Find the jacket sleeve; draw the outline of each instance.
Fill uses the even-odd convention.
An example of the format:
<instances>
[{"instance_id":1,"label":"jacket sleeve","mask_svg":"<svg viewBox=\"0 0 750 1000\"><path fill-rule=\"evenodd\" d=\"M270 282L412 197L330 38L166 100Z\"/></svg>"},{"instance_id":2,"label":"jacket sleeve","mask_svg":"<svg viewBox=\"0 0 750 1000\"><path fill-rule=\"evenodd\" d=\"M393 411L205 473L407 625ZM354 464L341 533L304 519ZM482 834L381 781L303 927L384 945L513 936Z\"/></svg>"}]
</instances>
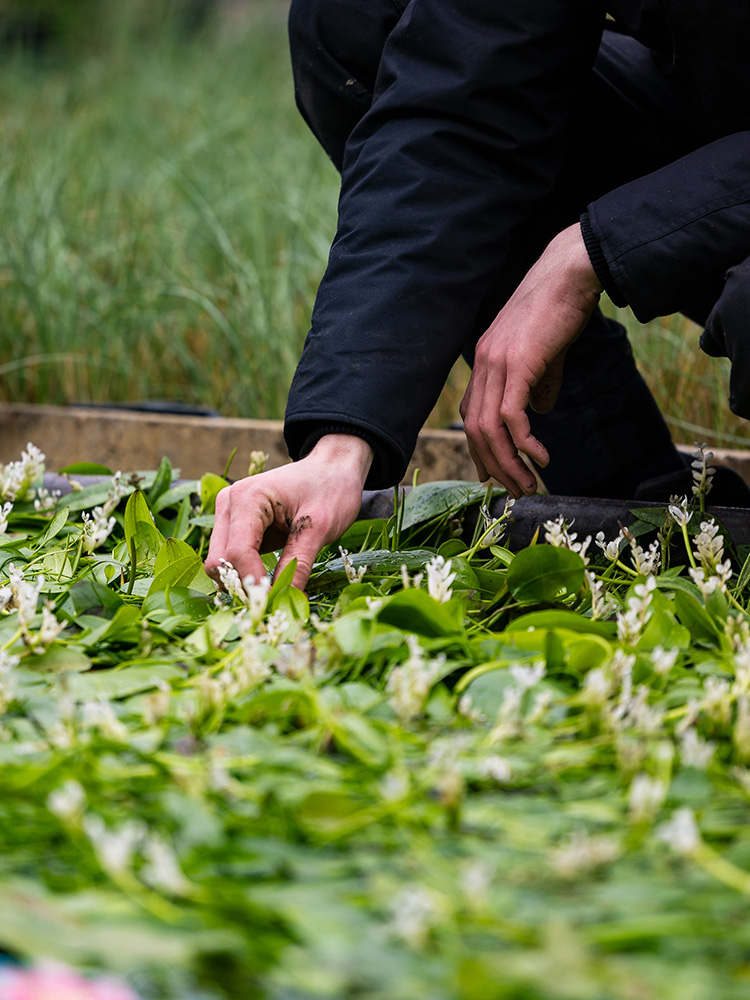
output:
<instances>
[{"instance_id":1,"label":"jacket sleeve","mask_svg":"<svg viewBox=\"0 0 750 1000\"><path fill-rule=\"evenodd\" d=\"M350 428L375 443L378 460L367 484L370 489L390 485L402 479L419 431L436 400L453 363L474 338L480 303L507 261L509 239L554 185L562 160L564 131L573 93L591 69L602 28L600 5L592 0L421 0L410 3L385 45L372 106L350 136L344 157L338 227L314 310L311 329L290 392L284 433L293 459L298 457L325 427Z\"/></svg>"},{"instance_id":2,"label":"jacket sleeve","mask_svg":"<svg viewBox=\"0 0 750 1000\"><path fill-rule=\"evenodd\" d=\"M583 235L595 270L616 305L629 305L640 322L680 311L703 324L722 293L726 271L750 255L750 132L738 132L711 143L653 173L622 186L593 202L581 220Z\"/></svg>"}]
</instances>

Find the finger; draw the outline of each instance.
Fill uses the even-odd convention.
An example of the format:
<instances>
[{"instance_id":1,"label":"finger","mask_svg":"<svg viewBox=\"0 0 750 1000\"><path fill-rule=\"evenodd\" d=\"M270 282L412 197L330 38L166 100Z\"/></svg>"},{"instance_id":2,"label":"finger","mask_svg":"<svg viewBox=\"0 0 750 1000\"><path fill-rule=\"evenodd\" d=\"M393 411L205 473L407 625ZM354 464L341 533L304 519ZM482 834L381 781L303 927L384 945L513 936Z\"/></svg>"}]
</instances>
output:
<instances>
[{"instance_id":1,"label":"finger","mask_svg":"<svg viewBox=\"0 0 750 1000\"><path fill-rule=\"evenodd\" d=\"M220 559L224 557L229 532L230 516L229 508L230 504L229 489L224 487L217 495L215 509L215 521L210 537L208 553L204 565L207 575L218 582L219 578L218 568Z\"/></svg>"},{"instance_id":2,"label":"finger","mask_svg":"<svg viewBox=\"0 0 750 1000\"><path fill-rule=\"evenodd\" d=\"M546 467L549 462L549 454L544 445L532 434L530 422L526 410L529 398L529 392L528 387L510 383L507 387L501 410L507 431L516 449L522 451L541 467Z\"/></svg>"},{"instance_id":3,"label":"finger","mask_svg":"<svg viewBox=\"0 0 750 1000\"><path fill-rule=\"evenodd\" d=\"M307 584L314 563L320 551L329 540L328 523L302 512L295 520L290 527L288 540L275 571L277 577L293 559L297 558L297 565L293 579L293 586L303 590Z\"/></svg>"},{"instance_id":4,"label":"finger","mask_svg":"<svg viewBox=\"0 0 750 1000\"><path fill-rule=\"evenodd\" d=\"M266 532L274 523L275 517L272 501L267 495L247 488L244 480L229 489L236 491L230 495L230 520L224 558L232 564L243 580L248 576L252 576L256 582L263 578L267 572L260 555L261 549Z\"/></svg>"},{"instance_id":5,"label":"finger","mask_svg":"<svg viewBox=\"0 0 750 1000\"><path fill-rule=\"evenodd\" d=\"M481 483L485 483L490 479L490 475L477 451L468 435L466 435L467 446L472 460L475 466L478 478Z\"/></svg>"},{"instance_id":6,"label":"finger","mask_svg":"<svg viewBox=\"0 0 750 1000\"><path fill-rule=\"evenodd\" d=\"M487 370L486 364L482 363L480 372L476 370L466 394L464 427L471 456L483 482L490 475L503 485L514 498L518 499L525 493L530 494L536 491L536 479L522 460L499 416L505 382L505 367L496 363L490 380L482 376Z\"/></svg>"}]
</instances>

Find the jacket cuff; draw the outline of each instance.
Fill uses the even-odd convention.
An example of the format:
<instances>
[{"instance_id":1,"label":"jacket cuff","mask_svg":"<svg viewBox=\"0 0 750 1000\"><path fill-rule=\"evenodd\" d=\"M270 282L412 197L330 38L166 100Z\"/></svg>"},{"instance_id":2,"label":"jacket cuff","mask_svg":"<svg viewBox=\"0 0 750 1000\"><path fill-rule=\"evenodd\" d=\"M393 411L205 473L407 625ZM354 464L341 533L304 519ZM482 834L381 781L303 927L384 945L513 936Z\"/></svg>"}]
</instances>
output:
<instances>
[{"instance_id":1,"label":"jacket cuff","mask_svg":"<svg viewBox=\"0 0 750 1000\"><path fill-rule=\"evenodd\" d=\"M581 231L585 247L596 275L607 294L615 306L622 308L626 307L628 303L615 282L606 259L604 251L600 242L594 233L589 214L585 211L580 218Z\"/></svg>"},{"instance_id":2,"label":"jacket cuff","mask_svg":"<svg viewBox=\"0 0 750 1000\"><path fill-rule=\"evenodd\" d=\"M394 485L402 478L395 470L390 450L378 436L366 429L356 425L336 422L296 421L285 424L284 434L290 456L296 461L308 455L323 437L330 434L348 434L356 436L367 442L373 449L374 455L372 464L363 488L369 490L380 490Z\"/></svg>"}]
</instances>

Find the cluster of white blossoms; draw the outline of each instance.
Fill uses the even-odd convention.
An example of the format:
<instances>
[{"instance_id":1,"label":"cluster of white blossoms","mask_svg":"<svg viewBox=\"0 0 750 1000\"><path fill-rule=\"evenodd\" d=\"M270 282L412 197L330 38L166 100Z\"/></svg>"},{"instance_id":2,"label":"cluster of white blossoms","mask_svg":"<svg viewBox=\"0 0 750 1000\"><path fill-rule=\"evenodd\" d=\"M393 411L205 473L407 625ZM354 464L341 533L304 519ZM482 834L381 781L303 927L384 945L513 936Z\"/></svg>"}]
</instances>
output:
<instances>
[{"instance_id":1,"label":"cluster of white blossoms","mask_svg":"<svg viewBox=\"0 0 750 1000\"><path fill-rule=\"evenodd\" d=\"M564 842L549 853L549 863L556 874L565 879L574 879L614 861L622 854L622 848L619 842L613 838L602 835L592 835L580 830L575 832Z\"/></svg>"},{"instance_id":2,"label":"cluster of white blossoms","mask_svg":"<svg viewBox=\"0 0 750 1000\"><path fill-rule=\"evenodd\" d=\"M11 562L7 569L7 583L0 587L0 612L10 613L17 612L19 627L24 643L36 653L44 652L64 628L64 624L58 621L49 603L45 602L42 608L42 620L37 632L32 631L33 621L36 615L40 596L45 584L45 578L40 574L33 583L25 579L22 570L16 568Z\"/></svg>"},{"instance_id":3,"label":"cluster of white blossoms","mask_svg":"<svg viewBox=\"0 0 750 1000\"><path fill-rule=\"evenodd\" d=\"M658 811L666 798L668 789L664 781L642 772L634 776L628 794L628 802L631 820L635 823L651 821Z\"/></svg>"},{"instance_id":4,"label":"cluster of white blossoms","mask_svg":"<svg viewBox=\"0 0 750 1000\"><path fill-rule=\"evenodd\" d=\"M612 541L607 541L603 531L598 532L594 540L609 562L618 562L624 547L623 543L627 543L630 549L632 562L636 573L646 576L656 574L659 570L661 559L660 546L658 541L653 541L645 551L638 543L637 539L626 529L621 528L616 537Z\"/></svg>"},{"instance_id":5,"label":"cluster of white blossoms","mask_svg":"<svg viewBox=\"0 0 750 1000\"><path fill-rule=\"evenodd\" d=\"M660 825L657 830L657 836L678 854L689 856L694 854L700 847L702 842L699 829L692 809L688 807L681 807L674 812L670 820Z\"/></svg>"},{"instance_id":6,"label":"cluster of white blossoms","mask_svg":"<svg viewBox=\"0 0 750 1000\"><path fill-rule=\"evenodd\" d=\"M567 523L562 515L554 520L547 520L544 524L545 533L544 535L546 543L555 547L565 548L578 554L583 558L584 562L588 563L587 551L592 541L592 536L588 536L582 541L578 541L578 534L570 531L573 521Z\"/></svg>"},{"instance_id":7,"label":"cluster of white blossoms","mask_svg":"<svg viewBox=\"0 0 750 1000\"><path fill-rule=\"evenodd\" d=\"M455 572L451 572L452 564L450 560L446 561L443 556L437 555L426 564L425 569L427 574L428 590L431 597L440 603L444 603L450 600L452 596L452 585L456 576Z\"/></svg>"},{"instance_id":8,"label":"cluster of white blossoms","mask_svg":"<svg viewBox=\"0 0 750 1000\"><path fill-rule=\"evenodd\" d=\"M420 948L424 946L432 929L440 922L443 909L441 898L434 892L421 885L406 885L393 899L391 905L391 913L390 928L393 934L412 948Z\"/></svg>"},{"instance_id":9,"label":"cluster of white blossoms","mask_svg":"<svg viewBox=\"0 0 750 1000\"><path fill-rule=\"evenodd\" d=\"M406 634L406 640L409 650L409 655L405 661L391 670L387 684L387 691L390 696L390 703L399 717L406 722L422 712L431 688L442 672L445 662L445 656L441 655L433 659L428 659L416 635Z\"/></svg>"},{"instance_id":10,"label":"cluster of white blossoms","mask_svg":"<svg viewBox=\"0 0 750 1000\"><path fill-rule=\"evenodd\" d=\"M21 459L4 465L0 463L0 500L7 501L23 500L27 498L27 493L30 488L44 473L45 455L36 446L29 442L26 449L22 453Z\"/></svg>"},{"instance_id":11,"label":"cluster of white blossoms","mask_svg":"<svg viewBox=\"0 0 750 1000\"><path fill-rule=\"evenodd\" d=\"M366 564L355 568L350 558L350 552L339 545L339 550L347 580L349 584L353 584L361 582L368 568Z\"/></svg>"},{"instance_id":12,"label":"cluster of white blossoms","mask_svg":"<svg viewBox=\"0 0 750 1000\"><path fill-rule=\"evenodd\" d=\"M693 481L692 491L693 495L705 498L711 490L716 469L710 466L715 454L706 450L706 444L696 442L697 450L693 452L691 465Z\"/></svg>"},{"instance_id":13,"label":"cluster of white blossoms","mask_svg":"<svg viewBox=\"0 0 750 1000\"><path fill-rule=\"evenodd\" d=\"M115 879L136 874L152 888L170 895L183 896L190 892L191 886L181 870L174 850L162 837L151 832L146 824L140 820L130 819L116 827L108 827L100 815L86 811L87 801L85 791L79 782L68 779L47 797L47 808L69 828L82 831L90 842L101 868ZM143 861L138 872L134 870L138 854Z\"/></svg>"},{"instance_id":14,"label":"cluster of white blossoms","mask_svg":"<svg viewBox=\"0 0 750 1000\"><path fill-rule=\"evenodd\" d=\"M508 672L514 682L506 687L491 731L488 737L488 745L494 746L522 735L526 726L541 723L551 704L551 692L547 689L537 692L526 716L523 710L525 693L534 688L545 675L546 666L543 660L530 665L518 664L511 665Z\"/></svg>"},{"instance_id":15,"label":"cluster of white blossoms","mask_svg":"<svg viewBox=\"0 0 750 1000\"><path fill-rule=\"evenodd\" d=\"M229 599L242 605L253 627L257 626L262 620L266 612L271 583L268 577L264 576L257 582L251 573L241 580L237 571L231 563L224 559L220 559L218 569L221 585ZM217 605L223 603L222 595L217 595L216 600Z\"/></svg>"},{"instance_id":16,"label":"cluster of white blossoms","mask_svg":"<svg viewBox=\"0 0 750 1000\"><path fill-rule=\"evenodd\" d=\"M111 703L104 695L100 695L97 699L85 702L81 705L81 714L84 733L94 729L101 734L104 738L113 742L127 744L130 736L128 729L118 717Z\"/></svg>"},{"instance_id":17,"label":"cluster of white blossoms","mask_svg":"<svg viewBox=\"0 0 750 1000\"><path fill-rule=\"evenodd\" d=\"M93 552L108 538L115 526L116 522L113 513L125 493L125 487L121 479L121 472L117 471L113 476L109 492L103 505L94 507L90 513L86 511L82 512L83 530L83 550L87 553Z\"/></svg>"},{"instance_id":18,"label":"cluster of white blossoms","mask_svg":"<svg viewBox=\"0 0 750 1000\"><path fill-rule=\"evenodd\" d=\"M484 528L477 544L478 548L488 548L493 545L499 544L508 526L511 512L515 502L514 498L507 496L505 502L503 513L498 518L493 518L487 504L480 505L480 514Z\"/></svg>"},{"instance_id":19,"label":"cluster of white blossoms","mask_svg":"<svg viewBox=\"0 0 750 1000\"><path fill-rule=\"evenodd\" d=\"M667 507L667 516L677 525L685 528L692 518L693 512L688 509L688 500L687 496L680 497L676 496L672 496Z\"/></svg>"},{"instance_id":20,"label":"cluster of white blossoms","mask_svg":"<svg viewBox=\"0 0 750 1000\"><path fill-rule=\"evenodd\" d=\"M604 584L596 578L594 573L587 569L584 572L585 584L589 592L591 599L591 619L598 620L606 619L616 609L616 603L609 595Z\"/></svg>"},{"instance_id":21,"label":"cluster of white blossoms","mask_svg":"<svg viewBox=\"0 0 750 1000\"><path fill-rule=\"evenodd\" d=\"M0 535L6 534L7 530L9 516L13 509L13 504L11 501L7 501L0 506Z\"/></svg>"},{"instance_id":22,"label":"cluster of white blossoms","mask_svg":"<svg viewBox=\"0 0 750 1000\"><path fill-rule=\"evenodd\" d=\"M731 563L729 559L724 560L724 540L714 520L710 519L701 523L699 533L694 536L693 541L695 559L701 564L689 570L690 576L706 598L717 589L726 592L728 582L732 575Z\"/></svg>"},{"instance_id":23,"label":"cluster of white blossoms","mask_svg":"<svg viewBox=\"0 0 750 1000\"><path fill-rule=\"evenodd\" d=\"M634 645L640 637L645 626L652 614L651 607L652 598L657 586L655 577L649 576L644 583L634 585L632 596L627 599L627 610L618 612L616 616L618 639L625 644Z\"/></svg>"}]
</instances>

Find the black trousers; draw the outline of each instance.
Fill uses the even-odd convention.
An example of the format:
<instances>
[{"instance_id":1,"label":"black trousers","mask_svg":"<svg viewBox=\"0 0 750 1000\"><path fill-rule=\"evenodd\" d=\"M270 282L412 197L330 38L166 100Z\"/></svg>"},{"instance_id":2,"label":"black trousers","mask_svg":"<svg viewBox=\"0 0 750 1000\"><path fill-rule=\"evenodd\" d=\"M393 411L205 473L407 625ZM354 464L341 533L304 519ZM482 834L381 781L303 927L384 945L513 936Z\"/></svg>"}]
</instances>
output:
<instances>
[{"instance_id":1,"label":"black trousers","mask_svg":"<svg viewBox=\"0 0 750 1000\"><path fill-rule=\"evenodd\" d=\"M511 249L504 267L480 307L474 336L479 337L553 234L577 220L588 204L614 188L650 173L705 144L707 138L695 124L688 99L665 62L631 36L604 29L591 73L582 81L567 129L563 165L552 191L509 235ZM684 467L653 397L637 370L623 326L597 312L567 355L563 387L556 407L549 415L530 414L533 431L548 447L552 460L542 476L551 493L630 498L640 482ZM372 102L383 48L407 5L398 0L293 0L290 16L290 37L297 103L307 123L339 170L343 167L348 138ZM750 269L737 270L727 286L731 294L706 305L705 314L692 317L705 323L712 306L707 344L710 353L719 353L728 340L735 342L737 324L743 322L737 291ZM452 212L452 204L435 204L434 212ZM471 361L471 347L464 354Z\"/></svg>"}]
</instances>

